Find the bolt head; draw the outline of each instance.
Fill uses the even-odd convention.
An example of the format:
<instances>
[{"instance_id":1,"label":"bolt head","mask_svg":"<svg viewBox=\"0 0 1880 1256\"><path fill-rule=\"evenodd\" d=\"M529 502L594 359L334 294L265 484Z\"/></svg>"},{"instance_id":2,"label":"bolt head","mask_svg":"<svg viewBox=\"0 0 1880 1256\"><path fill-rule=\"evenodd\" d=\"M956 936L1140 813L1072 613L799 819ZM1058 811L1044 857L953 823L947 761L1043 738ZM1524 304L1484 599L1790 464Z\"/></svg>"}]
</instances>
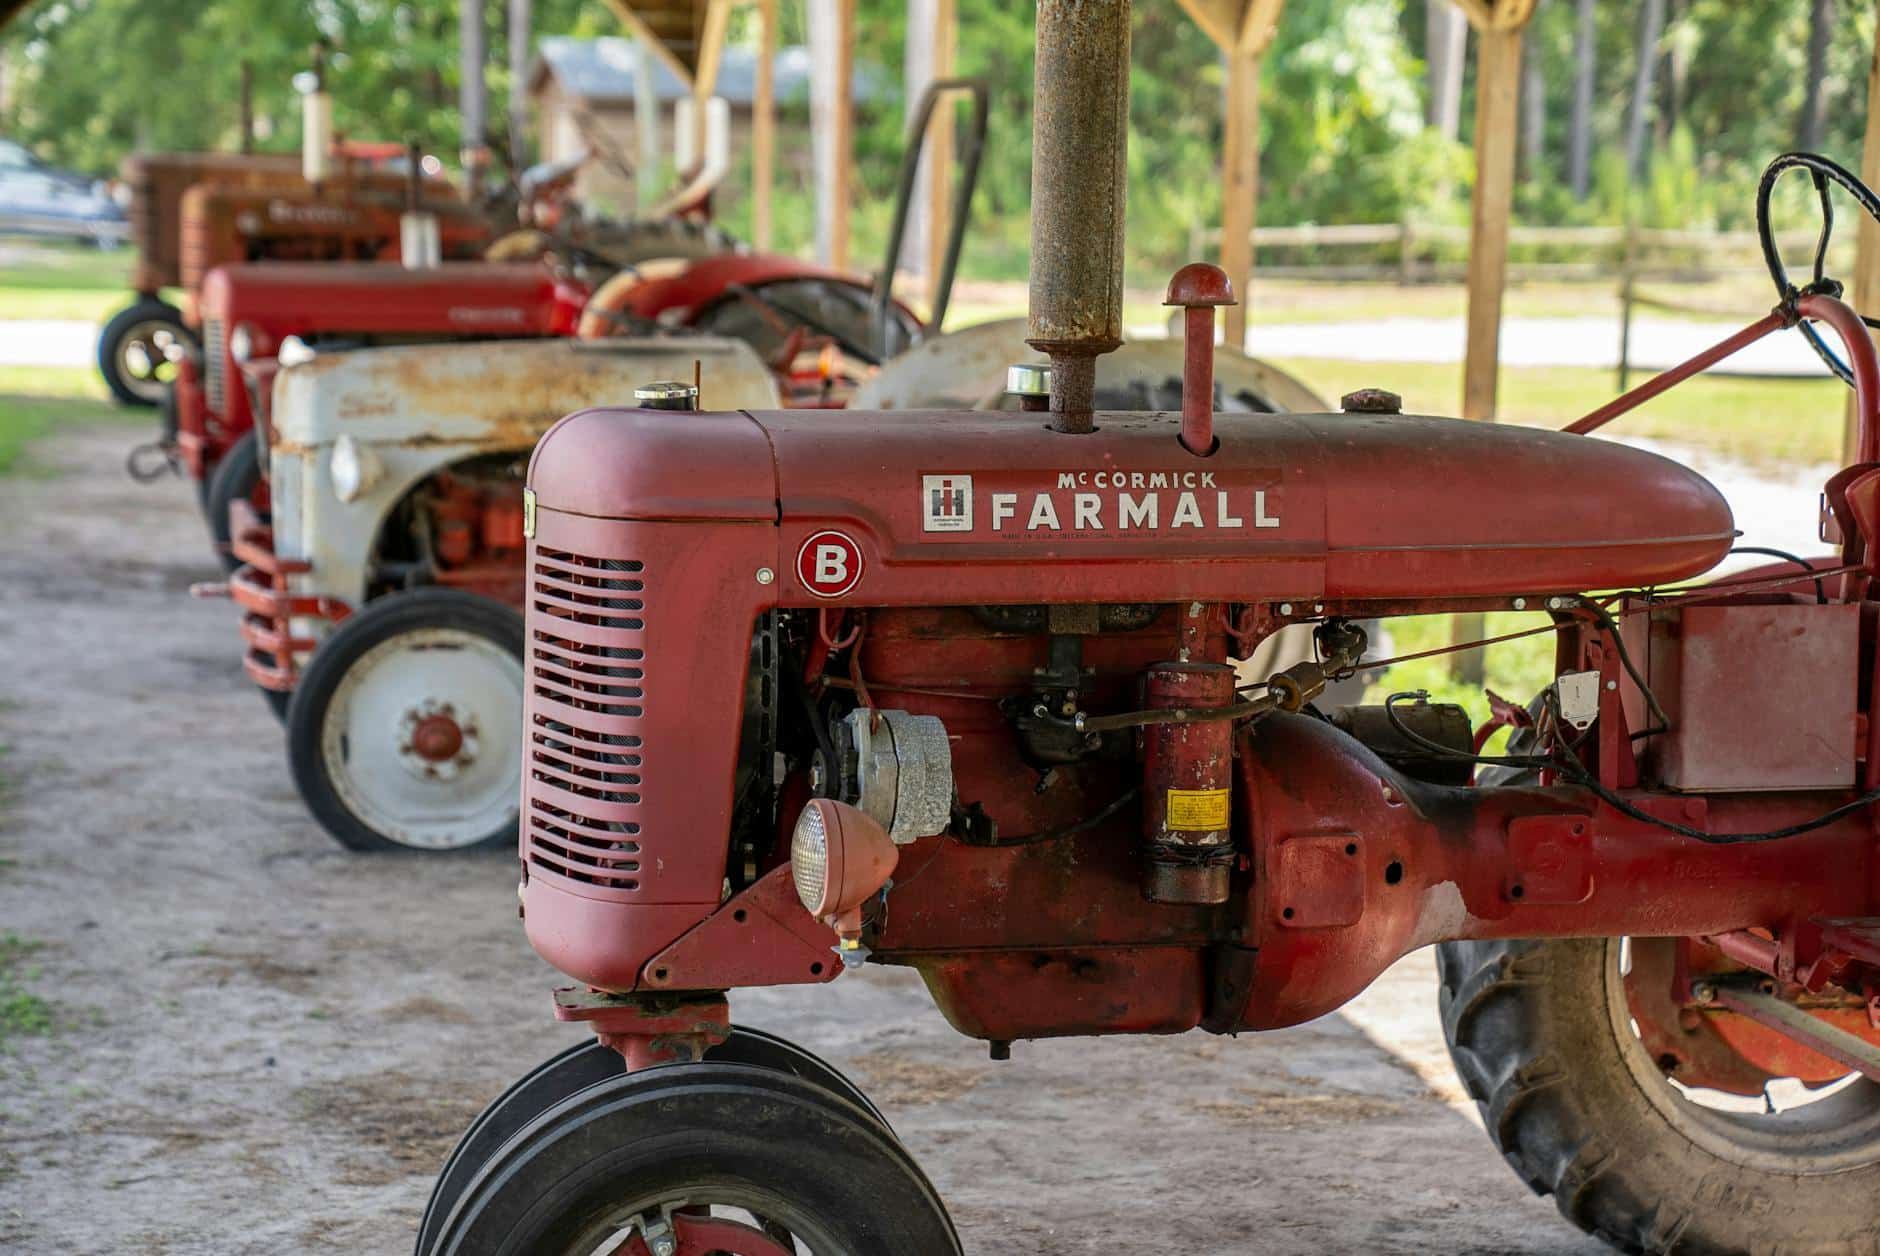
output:
<instances>
[{"instance_id":1,"label":"bolt head","mask_svg":"<svg viewBox=\"0 0 1880 1256\"><path fill-rule=\"evenodd\" d=\"M1526 598L1520 597L1513 599L1512 606L1514 610L1525 610L1527 606Z\"/></svg>"},{"instance_id":2,"label":"bolt head","mask_svg":"<svg viewBox=\"0 0 1880 1256\"><path fill-rule=\"evenodd\" d=\"M1279 614L1283 616L1291 616L1293 613L1293 605L1289 602L1280 604L1279 608Z\"/></svg>"},{"instance_id":3,"label":"bolt head","mask_svg":"<svg viewBox=\"0 0 1880 1256\"><path fill-rule=\"evenodd\" d=\"M755 574L756 582L761 586L767 586L773 583L775 579L775 571L768 567L759 567Z\"/></svg>"}]
</instances>

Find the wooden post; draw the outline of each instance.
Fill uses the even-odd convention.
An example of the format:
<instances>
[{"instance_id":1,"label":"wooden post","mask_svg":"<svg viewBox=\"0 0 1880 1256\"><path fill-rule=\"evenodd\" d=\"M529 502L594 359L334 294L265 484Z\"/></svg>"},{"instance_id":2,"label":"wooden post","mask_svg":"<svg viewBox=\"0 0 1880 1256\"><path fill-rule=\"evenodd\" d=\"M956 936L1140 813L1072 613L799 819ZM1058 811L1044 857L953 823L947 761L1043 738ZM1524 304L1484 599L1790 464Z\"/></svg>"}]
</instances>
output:
<instances>
[{"instance_id":1,"label":"wooden post","mask_svg":"<svg viewBox=\"0 0 1880 1256\"><path fill-rule=\"evenodd\" d=\"M1226 49L1227 82L1223 169L1222 229L1220 263L1230 279L1239 302L1225 309L1225 344L1245 349L1254 255L1252 236L1257 221L1259 112L1259 80L1263 61L1262 52L1233 48Z\"/></svg>"},{"instance_id":2,"label":"wooden post","mask_svg":"<svg viewBox=\"0 0 1880 1256\"><path fill-rule=\"evenodd\" d=\"M532 0L508 0L507 48L510 76L508 103L509 158L512 172L519 174L527 164L527 77L529 65L532 23Z\"/></svg>"},{"instance_id":3,"label":"wooden post","mask_svg":"<svg viewBox=\"0 0 1880 1256\"><path fill-rule=\"evenodd\" d=\"M850 192L853 157L853 98L852 94L855 17L855 0L807 0L812 84L812 142L816 189L817 259L834 269L845 270L848 264L850 225Z\"/></svg>"},{"instance_id":4,"label":"wooden post","mask_svg":"<svg viewBox=\"0 0 1880 1256\"><path fill-rule=\"evenodd\" d=\"M1856 309L1870 311L1880 304L1880 224L1866 214L1858 212L1857 257L1853 287L1853 302ZM1861 170L1862 180L1872 187L1880 184L1880 26L1876 26L1876 46L1870 64L1867 91L1867 120ZM1850 390L1847 398L1843 462L1852 462L1858 449L1858 422L1854 396ZM1874 5L1880 21L1880 0Z\"/></svg>"},{"instance_id":5,"label":"wooden post","mask_svg":"<svg viewBox=\"0 0 1880 1256\"><path fill-rule=\"evenodd\" d=\"M467 174L481 171L487 127L487 95L485 87L485 70L487 55L484 6L482 0L459 0L460 58L460 158ZM477 187L477 177L466 181L473 190Z\"/></svg>"},{"instance_id":6,"label":"wooden post","mask_svg":"<svg viewBox=\"0 0 1880 1256\"><path fill-rule=\"evenodd\" d=\"M1259 83L1264 54L1273 39L1284 0L1180 0L1183 8L1222 51L1226 69L1222 171L1223 195L1221 225L1220 263L1233 284L1239 303L1225 309L1225 342L1244 349L1254 261L1253 234L1257 218L1259 138Z\"/></svg>"},{"instance_id":7,"label":"wooden post","mask_svg":"<svg viewBox=\"0 0 1880 1256\"><path fill-rule=\"evenodd\" d=\"M772 248L772 198L775 180L774 167L776 117L774 79L774 68L777 52L777 0L757 0L759 36L754 90L752 136L752 220L753 246L761 253Z\"/></svg>"},{"instance_id":8,"label":"wooden post","mask_svg":"<svg viewBox=\"0 0 1880 1256\"><path fill-rule=\"evenodd\" d=\"M917 176L915 195L910 205L906 239L900 265L916 270L924 277L926 299L930 309L938 295L938 279L943 262L949 217L954 141L954 110L950 101L937 107L927 132ZM957 38L957 0L907 0L906 102L911 116L928 84L954 74ZM919 142L911 134L908 142Z\"/></svg>"},{"instance_id":9,"label":"wooden post","mask_svg":"<svg viewBox=\"0 0 1880 1256\"><path fill-rule=\"evenodd\" d=\"M1464 418L1493 420L1496 412L1500 321L1506 277L1508 240L1514 182L1521 64L1522 27L1491 26L1480 31L1475 138L1476 176L1472 207L1472 229L1468 273L1467 335L1462 413Z\"/></svg>"},{"instance_id":10,"label":"wooden post","mask_svg":"<svg viewBox=\"0 0 1880 1256\"><path fill-rule=\"evenodd\" d=\"M693 103L693 154L702 167L706 160L708 125L708 104L715 91L727 35L732 0L707 0L698 35L696 68L692 77L691 92Z\"/></svg>"},{"instance_id":11,"label":"wooden post","mask_svg":"<svg viewBox=\"0 0 1880 1256\"><path fill-rule=\"evenodd\" d=\"M1522 61L1522 30L1532 12L1533 0L1457 0L1478 32L1477 108L1474 140L1476 167L1468 277L1467 337L1462 411L1464 419L1493 420L1496 413L1499 361L1499 334L1507 267L1507 252L1515 170ZM1482 650L1450 655L1453 677L1464 684L1479 685L1485 682L1486 657ZM1478 640L1486 634L1483 614L1459 614L1452 618L1452 641Z\"/></svg>"}]
</instances>

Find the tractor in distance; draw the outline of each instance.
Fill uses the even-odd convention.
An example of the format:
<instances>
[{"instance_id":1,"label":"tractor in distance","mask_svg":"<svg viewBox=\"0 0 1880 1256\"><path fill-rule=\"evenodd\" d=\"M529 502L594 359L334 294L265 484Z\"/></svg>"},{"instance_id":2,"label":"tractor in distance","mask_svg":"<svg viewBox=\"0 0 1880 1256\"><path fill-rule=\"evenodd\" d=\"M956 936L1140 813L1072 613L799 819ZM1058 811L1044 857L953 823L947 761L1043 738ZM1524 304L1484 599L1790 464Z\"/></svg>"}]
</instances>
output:
<instances>
[{"instance_id":1,"label":"tractor in distance","mask_svg":"<svg viewBox=\"0 0 1880 1256\"><path fill-rule=\"evenodd\" d=\"M1439 947L1443 1025L1456 1066L1511 1167L1576 1225L1627 1252L1864 1251L1880 1228L1880 724L1874 579L1880 576L1880 365L1865 327L1826 276L1790 283L1769 231L1768 183L1795 166L1844 187L1878 219L1880 201L1832 162L1796 155L1772 166L1758 205L1779 304L1746 331L1559 433L1389 412L1381 400L1338 414L1216 414L1212 401L1214 307L1234 298L1217 268L1184 267L1169 284L1187 333L1181 413L1108 413L1093 406L1095 362L1120 339L1128 0L1038 4L1030 341L1049 360L1049 395L1024 411L677 412L632 406L570 415L538 443L528 473L520 903L528 941L572 982L554 993L554 1014L596 1035L525 1074L470 1127L440 1173L417 1241L420 1256L627 1252L637 1256L933 1255L961 1250L943 1203L888 1125L854 1086L797 1048L732 1022L730 990L828 982L864 962L915 967L949 1022L1003 1059L1018 1040L1070 1035L1248 1031L1296 1025L1335 1010L1408 950ZM1825 485L1825 557L1700 583L1735 544L1731 508L1707 480L1669 459L1593 436L1596 428L1756 338L1790 327L1841 338L1861 420L1858 457ZM1326 682L1375 661L1362 619L1494 609L1543 613L1558 665L1529 729L1505 754L1481 755L1455 710L1405 692L1358 711L1321 708ZM1312 626L1317 656L1249 682L1232 665L1296 623Z\"/></svg>"}]
</instances>

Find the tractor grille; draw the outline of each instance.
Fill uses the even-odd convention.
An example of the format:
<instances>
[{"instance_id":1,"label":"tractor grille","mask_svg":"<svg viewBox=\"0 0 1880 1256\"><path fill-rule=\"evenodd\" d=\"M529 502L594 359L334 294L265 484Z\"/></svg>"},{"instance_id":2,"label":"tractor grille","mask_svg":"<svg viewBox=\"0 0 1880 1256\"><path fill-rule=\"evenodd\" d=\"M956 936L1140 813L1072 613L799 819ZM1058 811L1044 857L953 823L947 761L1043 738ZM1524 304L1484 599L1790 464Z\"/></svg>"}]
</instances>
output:
<instances>
[{"instance_id":1,"label":"tractor grille","mask_svg":"<svg viewBox=\"0 0 1880 1256\"><path fill-rule=\"evenodd\" d=\"M224 404L226 383L225 328L221 318L205 318L203 325L204 390L208 409L219 418L225 414Z\"/></svg>"},{"instance_id":2,"label":"tractor grille","mask_svg":"<svg viewBox=\"0 0 1880 1256\"><path fill-rule=\"evenodd\" d=\"M643 701L644 564L635 560L593 558L539 546L534 551L528 594L528 675L532 693L525 854L532 873L620 891L637 891L641 885L639 803Z\"/></svg>"}]
</instances>

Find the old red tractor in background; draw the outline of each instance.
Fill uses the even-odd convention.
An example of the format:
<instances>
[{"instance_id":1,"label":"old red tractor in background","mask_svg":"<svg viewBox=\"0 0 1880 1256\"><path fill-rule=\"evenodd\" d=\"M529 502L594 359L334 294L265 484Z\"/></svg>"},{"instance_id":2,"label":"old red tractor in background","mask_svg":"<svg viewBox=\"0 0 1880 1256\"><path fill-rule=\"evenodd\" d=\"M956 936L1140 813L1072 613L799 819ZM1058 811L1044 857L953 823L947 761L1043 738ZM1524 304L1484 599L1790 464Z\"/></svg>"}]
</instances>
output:
<instances>
[{"instance_id":1,"label":"old red tractor in background","mask_svg":"<svg viewBox=\"0 0 1880 1256\"><path fill-rule=\"evenodd\" d=\"M388 152L404 159L405 146L340 142L332 153L335 175L317 185L306 178L301 159L289 156L188 153L138 155L125 161L122 173L131 193L130 227L137 258L131 275L135 299L102 327L96 351L98 370L115 397L128 404L159 405L188 347L194 344L199 317L193 306L203 279L214 266L232 262L268 260L396 260L399 255L399 223L408 198L409 173L390 163ZM442 256L460 259L478 257L494 234L491 223L444 179L427 178L422 185L425 204L440 217ZM163 294L169 288L182 288L181 308Z\"/></svg>"},{"instance_id":2,"label":"old red tractor in background","mask_svg":"<svg viewBox=\"0 0 1880 1256\"><path fill-rule=\"evenodd\" d=\"M1389 413L1217 415L1212 405L1213 307L1234 299L1221 271L1189 266L1169 286L1187 321L1187 369L1181 414L1094 412L1093 362L1119 340L1129 4L1043 0L1038 9L1031 344L1050 359L1049 401L1035 413L596 410L569 416L539 443L529 473L521 909L529 941L575 983L555 993L555 1014L597 1035L530 1072L473 1124L438 1178L419 1252L765 1256L957 1252L960 1243L935 1192L867 1098L818 1060L731 1022L728 989L827 982L864 961L915 967L949 1021L1003 1058L1019 1038L1283 1028L1332 1012L1410 949L1440 947L1442 1020L1457 1067L1511 1166L1573 1223L1629 1252L1864 1251L1880 1232L1880 602L1880 367L1863 324L1824 276L1795 288L1770 247L1781 303L1750 330L1561 433ZM1694 471L1585 433L1758 335L1819 322L1844 338L1861 417L1860 455L1825 488L1831 557L1696 585L1734 545L1728 504ZM1544 612L1558 667L1515 747L1484 757L1455 710L1400 692L1369 708L1322 710L1326 682L1371 662L1361 619L1492 609ZM1315 624L1318 657L1248 681L1234 667L1283 625ZM1847 187L1879 218L1880 202L1832 163L1798 156L1777 163Z\"/></svg>"}]
</instances>

